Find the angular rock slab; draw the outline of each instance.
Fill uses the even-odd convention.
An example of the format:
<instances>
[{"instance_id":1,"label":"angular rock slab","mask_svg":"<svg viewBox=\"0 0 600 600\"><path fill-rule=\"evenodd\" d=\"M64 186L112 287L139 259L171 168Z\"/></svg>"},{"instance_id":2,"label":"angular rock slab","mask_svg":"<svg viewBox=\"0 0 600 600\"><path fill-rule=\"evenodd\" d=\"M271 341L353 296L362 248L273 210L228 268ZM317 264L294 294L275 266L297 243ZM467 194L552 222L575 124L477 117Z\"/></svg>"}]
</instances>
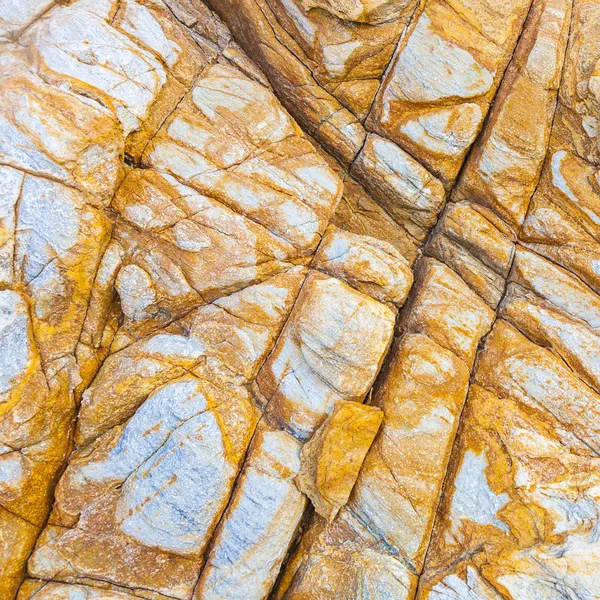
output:
<instances>
[{"instance_id":1,"label":"angular rock slab","mask_svg":"<svg viewBox=\"0 0 600 600\"><path fill-rule=\"evenodd\" d=\"M332 411L325 421L308 442L303 446L301 456L301 468L296 479L299 489L311 499L317 513L330 523L347 502L366 455L376 435L383 418L383 412L376 407L347 401L336 401Z\"/></svg>"},{"instance_id":2,"label":"angular rock slab","mask_svg":"<svg viewBox=\"0 0 600 600\"><path fill-rule=\"evenodd\" d=\"M517 231L524 220L529 202L536 188L548 147L569 31L572 0L555 0L551 2L534 2L512 60L507 69L484 128L466 163L455 193L492 209Z\"/></svg>"},{"instance_id":3,"label":"angular rock slab","mask_svg":"<svg viewBox=\"0 0 600 600\"><path fill-rule=\"evenodd\" d=\"M83 450L73 455L56 491L56 500L49 524L40 538L29 564L30 575L47 580L57 579L75 582L99 578L110 583L134 589L143 588L182 600L190 597L199 574L203 553L225 507L256 423L256 414L249 397L242 388L235 389L189 375L170 382L153 393L126 424L114 427Z\"/></svg>"},{"instance_id":4,"label":"angular rock slab","mask_svg":"<svg viewBox=\"0 0 600 600\"><path fill-rule=\"evenodd\" d=\"M404 331L424 334L443 347L451 351L468 365L472 365L475 358L478 342L488 332L494 320L494 313L478 295L474 293L454 271L442 263L430 258L424 258L417 268L414 293L402 315L400 325Z\"/></svg>"},{"instance_id":5,"label":"angular rock slab","mask_svg":"<svg viewBox=\"0 0 600 600\"><path fill-rule=\"evenodd\" d=\"M424 559L439 497L460 415L468 389L469 371L463 361L422 334L406 334L394 345L390 362L382 374L373 398L373 405L379 407L385 415L379 434L366 457L347 508L379 539L384 541L387 546L396 550L413 571L420 572Z\"/></svg>"},{"instance_id":6,"label":"angular rock slab","mask_svg":"<svg viewBox=\"0 0 600 600\"><path fill-rule=\"evenodd\" d=\"M194 595L196 600L219 600L223 598L234 600L263 600L271 590L298 527L307 502L305 496L297 490L293 480L300 470L300 443L287 433L266 428L260 426L255 436L229 506L217 531L203 572Z\"/></svg>"},{"instance_id":7,"label":"angular rock slab","mask_svg":"<svg viewBox=\"0 0 600 600\"><path fill-rule=\"evenodd\" d=\"M358 178L392 217L418 242L422 242L435 223L445 201L445 191L442 183L427 170L422 164L389 140L374 134L369 134L364 145L352 166L351 173Z\"/></svg>"},{"instance_id":8,"label":"angular rock slab","mask_svg":"<svg viewBox=\"0 0 600 600\"><path fill-rule=\"evenodd\" d=\"M275 600L304 600L323 599L358 600L375 598L383 600L411 600L416 592L417 578L400 559L343 508L333 523L329 526L325 519L315 515L302 538L298 547L291 557L274 594Z\"/></svg>"},{"instance_id":9,"label":"angular rock slab","mask_svg":"<svg viewBox=\"0 0 600 600\"><path fill-rule=\"evenodd\" d=\"M279 341L258 375L253 387L257 399L265 408L269 419L291 432L300 439L305 440L321 425L337 400L352 400L361 402L371 386L378 372L393 335L395 310L351 288L339 280L314 271L309 273Z\"/></svg>"},{"instance_id":10,"label":"angular rock slab","mask_svg":"<svg viewBox=\"0 0 600 600\"><path fill-rule=\"evenodd\" d=\"M404 302L413 283L413 276L408 263L399 251L387 242L368 236L357 235L331 226L326 232L313 260L312 266L344 281L356 289L382 302L390 302L400 307Z\"/></svg>"},{"instance_id":11,"label":"angular rock slab","mask_svg":"<svg viewBox=\"0 0 600 600\"><path fill-rule=\"evenodd\" d=\"M421 162L446 184L453 182L467 152L480 128L510 57L530 5L530 0L520 0L510 3L492 3L479 0L469 2L461 0L449 3L438 0L428 0L401 40L391 67L387 73L368 120L368 127L384 136L389 137Z\"/></svg>"},{"instance_id":12,"label":"angular rock slab","mask_svg":"<svg viewBox=\"0 0 600 600\"><path fill-rule=\"evenodd\" d=\"M255 221L275 236L295 247L300 256L310 254L317 244L339 200L342 191L340 181L317 154L290 116L284 111L271 91L247 77L237 69L214 64L205 70L191 91L145 150L143 162L173 176L181 182L217 200L233 210Z\"/></svg>"}]
</instances>

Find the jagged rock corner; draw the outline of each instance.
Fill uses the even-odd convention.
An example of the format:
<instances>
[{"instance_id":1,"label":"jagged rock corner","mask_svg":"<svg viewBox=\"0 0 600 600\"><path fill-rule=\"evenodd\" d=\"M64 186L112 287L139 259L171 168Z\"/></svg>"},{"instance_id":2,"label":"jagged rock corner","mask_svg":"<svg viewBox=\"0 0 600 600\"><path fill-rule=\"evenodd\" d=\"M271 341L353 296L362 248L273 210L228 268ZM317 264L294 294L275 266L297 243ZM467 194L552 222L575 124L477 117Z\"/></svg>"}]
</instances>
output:
<instances>
[{"instance_id":1,"label":"jagged rock corner","mask_svg":"<svg viewBox=\"0 0 600 600\"><path fill-rule=\"evenodd\" d=\"M594 0L178 0L0 0L0 600L571 600L600 600L600 4Z\"/></svg>"}]
</instances>

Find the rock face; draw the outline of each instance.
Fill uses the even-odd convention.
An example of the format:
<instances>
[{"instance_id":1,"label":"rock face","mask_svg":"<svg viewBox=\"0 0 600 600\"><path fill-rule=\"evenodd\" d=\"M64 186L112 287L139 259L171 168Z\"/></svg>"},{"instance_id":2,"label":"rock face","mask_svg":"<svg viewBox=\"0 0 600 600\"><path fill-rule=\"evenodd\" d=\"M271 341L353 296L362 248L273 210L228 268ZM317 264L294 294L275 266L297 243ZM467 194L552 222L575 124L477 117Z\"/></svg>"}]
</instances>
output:
<instances>
[{"instance_id":1,"label":"rock face","mask_svg":"<svg viewBox=\"0 0 600 600\"><path fill-rule=\"evenodd\" d=\"M348 500L366 455L377 433L383 417L383 412L379 408L350 401L337 401L326 420L303 447L301 455L301 467L296 480L299 489L311 499L317 513L331 522Z\"/></svg>"},{"instance_id":2,"label":"rock face","mask_svg":"<svg viewBox=\"0 0 600 600\"><path fill-rule=\"evenodd\" d=\"M0 0L0 600L600 600L600 141L600 4L591 0L147 0Z\"/></svg>"}]
</instances>

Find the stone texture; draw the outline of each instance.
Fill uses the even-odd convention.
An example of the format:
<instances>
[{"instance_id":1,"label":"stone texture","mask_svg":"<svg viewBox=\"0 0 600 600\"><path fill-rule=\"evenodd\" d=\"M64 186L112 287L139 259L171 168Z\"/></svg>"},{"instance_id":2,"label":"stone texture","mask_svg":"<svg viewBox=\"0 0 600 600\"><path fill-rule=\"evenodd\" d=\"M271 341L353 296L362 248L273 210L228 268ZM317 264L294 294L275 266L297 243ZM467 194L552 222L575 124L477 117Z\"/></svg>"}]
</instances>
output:
<instances>
[{"instance_id":1,"label":"stone texture","mask_svg":"<svg viewBox=\"0 0 600 600\"><path fill-rule=\"evenodd\" d=\"M422 334L407 334L400 339L394 349L394 356L387 368L374 395L373 403L384 412L384 420L379 435L365 460L349 504L349 510L379 538L398 552L414 572L419 572L422 566L436 507L459 417L468 387L469 372L467 367L460 359Z\"/></svg>"},{"instance_id":2,"label":"stone texture","mask_svg":"<svg viewBox=\"0 0 600 600\"><path fill-rule=\"evenodd\" d=\"M377 407L346 401L337 401L328 417L302 449L301 458L301 468L296 479L299 489L311 499L317 513L331 522L346 503L354 486L365 457L377 433L384 414Z\"/></svg>"},{"instance_id":3,"label":"stone texture","mask_svg":"<svg viewBox=\"0 0 600 600\"><path fill-rule=\"evenodd\" d=\"M548 146L570 23L571 0L556 0L544 2L534 2L512 60L505 74L484 128L467 162L456 189L456 195L465 197L490 208L518 230L524 220L529 202L537 184Z\"/></svg>"},{"instance_id":4,"label":"stone texture","mask_svg":"<svg viewBox=\"0 0 600 600\"><path fill-rule=\"evenodd\" d=\"M494 312L465 283L460 277L444 264L430 258L425 258L420 264L416 272L415 291L402 317L401 326L404 331L415 333L423 333L441 346L450 350L469 365L473 363L479 339L489 331L494 318Z\"/></svg>"},{"instance_id":5,"label":"stone texture","mask_svg":"<svg viewBox=\"0 0 600 600\"><path fill-rule=\"evenodd\" d=\"M562 429L562 424L548 411L528 408L511 396L499 396L479 386L472 386L461 434L452 463L448 488L440 509L440 516L425 575L422 579L418 598L514 598L531 597L554 598L570 594L575 597L595 597L598 588L597 553L594 531L595 517L587 518L582 515L594 515L598 500L596 495L597 453Z\"/></svg>"},{"instance_id":6,"label":"stone texture","mask_svg":"<svg viewBox=\"0 0 600 600\"><path fill-rule=\"evenodd\" d=\"M19 600L77 600L81 599L90 600L129 600L136 597L124 591L114 591L108 588L99 588L74 584L50 583L39 580L27 579L21 587L18 597Z\"/></svg>"},{"instance_id":7,"label":"stone texture","mask_svg":"<svg viewBox=\"0 0 600 600\"><path fill-rule=\"evenodd\" d=\"M365 186L396 221L404 227L410 235L421 243L424 239L427 233L435 223L438 214L443 206L445 195L443 185L420 164L390 141L370 133L364 145L352 166L352 173L365 182Z\"/></svg>"},{"instance_id":8,"label":"stone texture","mask_svg":"<svg viewBox=\"0 0 600 600\"><path fill-rule=\"evenodd\" d=\"M274 583L284 558L299 524L306 504L306 497L295 487L294 480L300 469L300 443L287 433L264 428L258 431L248 454L243 472L239 480L221 527L216 533L213 546L195 593L195 598L204 599L238 598L244 600L261 599L266 597Z\"/></svg>"},{"instance_id":9,"label":"stone texture","mask_svg":"<svg viewBox=\"0 0 600 600\"><path fill-rule=\"evenodd\" d=\"M256 378L254 390L260 404L264 406L271 422L278 424L305 442L323 422L337 400L349 400L361 402L370 388L380 367L393 335L395 310L351 288L337 279L312 271L308 276L277 344Z\"/></svg>"},{"instance_id":10,"label":"stone texture","mask_svg":"<svg viewBox=\"0 0 600 600\"><path fill-rule=\"evenodd\" d=\"M223 16L241 45L264 71L287 108L304 128L344 163L349 164L359 151L366 134L357 118L332 95L319 85L309 67L296 54L302 52L298 45L279 23L273 11L265 0L212 0L209 5Z\"/></svg>"},{"instance_id":11,"label":"stone texture","mask_svg":"<svg viewBox=\"0 0 600 600\"><path fill-rule=\"evenodd\" d=\"M506 3L458 0L448 3L438 0L427 0L403 37L376 99L369 117L369 127L396 142L446 183L454 181L465 156L480 128L512 52L530 4L527 0Z\"/></svg>"},{"instance_id":12,"label":"stone texture","mask_svg":"<svg viewBox=\"0 0 600 600\"><path fill-rule=\"evenodd\" d=\"M503 295L505 281L511 266L514 254L514 236L506 223L490 210L482 206L464 201L448 204L425 248L426 253L444 263L459 275L465 283L491 307L495 309Z\"/></svg>"},{"instance_id":13,"label":"stone texture","mask_svg":"<svg viewBox=\"0 0 600 600\"><path fill-rule=\"evenodd\" d=\"M369 236L361 236L332 227L325 235L314 258L313 267L345 281L353 287L377 300L390 302L399 306L403 304L413 283L413 276L408 264L400 252L388 243Z\"/></svg>"},{"instance_id":14,"label":"stone texture","mask_svg":"<svg viewBox=\"0 0 600 600\"><path fill-rule=\"evenodd\" d=\"M593 0L208 0L6 0L0 0L0 598L8 600L339 600L599 600L598 479L600 380L600 153L598 141L600 10Z\"/></svg>"},{"instance_id":15,"label":"stone texture","mask_svg":"<svg viewBox=\"0 0 600 600\"><path fill-rule=\"evenodd\" d=\"M280 581L274 596L276 600L308 600L314 598L334 598L344 600L355 600L361 598L377 598L383 600L406 600L413 597L416 589L417 578L405 568L404 564L363 526L347 512L342 511L330 527L324 518L316 516L310 524Z\"/></svg>"}]
</instances>

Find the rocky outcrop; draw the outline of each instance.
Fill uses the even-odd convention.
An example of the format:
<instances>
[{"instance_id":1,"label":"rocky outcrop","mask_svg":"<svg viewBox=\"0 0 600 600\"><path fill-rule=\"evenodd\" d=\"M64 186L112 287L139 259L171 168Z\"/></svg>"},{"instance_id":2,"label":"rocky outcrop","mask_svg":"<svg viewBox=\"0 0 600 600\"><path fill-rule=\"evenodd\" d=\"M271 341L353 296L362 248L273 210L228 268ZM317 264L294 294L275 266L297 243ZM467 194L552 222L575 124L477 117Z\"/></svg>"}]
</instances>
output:
<instances>
[{"instance_id":1,"label":"rocky outcrop","mask_svg":"<svg viewBox=\"0 0 600 600\"><path fill-rule=\"evenodd\" d=\"M0 598L24 600L393 600L600 599L598 456L600 449L600 153L598 143L600 10L593 0L209 0L0 0Z\"/></svg>"}]
</instances>

